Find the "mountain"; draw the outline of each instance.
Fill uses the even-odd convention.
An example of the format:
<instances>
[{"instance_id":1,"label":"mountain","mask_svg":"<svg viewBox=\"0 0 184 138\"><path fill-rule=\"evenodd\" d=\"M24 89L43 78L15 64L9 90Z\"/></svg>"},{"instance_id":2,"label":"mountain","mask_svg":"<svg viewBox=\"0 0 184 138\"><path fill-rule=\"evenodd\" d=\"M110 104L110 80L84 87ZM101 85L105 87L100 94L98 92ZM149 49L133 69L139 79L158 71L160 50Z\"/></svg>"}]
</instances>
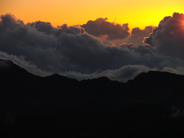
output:
<instances>
[{"instance_id":1,"label":"mountain","mask_svg":"<svg viewBox=\"0 0 184 138\"><path fill-rule=\"evenodd\" d=\"M35 138L46 137L50 138L57 137L74 137L78 138L93 137L100 138L104 137L108 138L115 137L184 137L183 127L184 121L183 111L184 105L183 96L184 98L184 89L183 85L184 81L184 76L165 72L152 71L139 74L135 79L131 80L126 83L122 83L117 81L113 81L105 77L80 81L56 74L50 76L42 77L33 75L9 60L1 60L0 61L0 116L0 135L6 138L27 137L37 137Z\"/></svg>"},{"instance_id":2,"label":"mountain","mask_svg":"<svg viewBox=\"0 0 184 138\"><path fill-rule=\"evenodd\" d=\"M170 73L166 72L154 71L150 71L148 72L139 74L134 80L130 80L127 84L126 83L127 89L131 89L131 91L136 98L135 101L138 99L145 102L145 101L155 103L161 104L165 106L184 106L183 98L184 96L184 89L183 84L184 80L184 76Z\"/></svg>"},{"instance_id":3,"label":"mountain","mask_svg":"<svg viewBox=\"0 0 184 138\"><path fill-rule=\"evenodd\" d=\"M142 73L137 76L133 81L129 81L128 83L132 85L136 85L143 88L148 89L157 90L161 90L174 91L178 92L183 89L182 88L184 79L184 76L170 73L166 72L154 71L150 71L147 73Z\"/></svg>"},{"instance_id":4,"label":"mountain","mask_svg":"<svg viewBox=\"0 0 184 138\"><path fill-rule=\"evenodd\" d=\"M51 102L59 102L68 101L80 104L88 103L101 102L105 102L113 104L123 104L146 103L153 103L160 104L166 106L184 106L184 103L182 98L184 95L184 89L183 84L184 80L184 76L170 73L166 72L152 71L146 73L142 73L137 76L134 80L131 80L126 83L122 83L117 81L112 81L108 78L104 77L88 80L84 80L80 81L62 76L57 74L52 74L54 75L44 77L36 76L28 72L24 69L15 64L12 61L0 59L0 78L1 88L0 99L2 103L11 102L26 102L31 101L44 103L44 101Z\"/></svg>"}]
</instances>

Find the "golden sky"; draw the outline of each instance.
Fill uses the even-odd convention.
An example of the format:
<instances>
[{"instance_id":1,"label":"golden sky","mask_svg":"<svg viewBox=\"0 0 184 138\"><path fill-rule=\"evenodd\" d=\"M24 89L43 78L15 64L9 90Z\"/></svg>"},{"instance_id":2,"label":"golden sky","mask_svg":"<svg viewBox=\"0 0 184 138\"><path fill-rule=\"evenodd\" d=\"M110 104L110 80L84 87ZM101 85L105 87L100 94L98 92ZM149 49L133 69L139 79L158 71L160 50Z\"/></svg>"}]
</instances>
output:
<instances>
[{"instance_id":1,"label":"golden sky","mask_svg":"<svg viewBox=\"0 0 184 138\"><path fill-rule=\"evenodd\" d=\"M39 20L49 22L51 22L53 26L61 25L66 23L66 24L70 25L85 24L89 20L94 20L100 17L108 17L108 21L122 24L125 23L129 23L129 28L138 27L143 28L150 25L157 26L160 20L167 16L171 16L175 12L184 13L184 0L126 0L128 1L122 0L0 0L0 14L4 14L9 13L14 14L18 18L24 21L24 23L33 22Z\"/></svg>"}]
</instances>

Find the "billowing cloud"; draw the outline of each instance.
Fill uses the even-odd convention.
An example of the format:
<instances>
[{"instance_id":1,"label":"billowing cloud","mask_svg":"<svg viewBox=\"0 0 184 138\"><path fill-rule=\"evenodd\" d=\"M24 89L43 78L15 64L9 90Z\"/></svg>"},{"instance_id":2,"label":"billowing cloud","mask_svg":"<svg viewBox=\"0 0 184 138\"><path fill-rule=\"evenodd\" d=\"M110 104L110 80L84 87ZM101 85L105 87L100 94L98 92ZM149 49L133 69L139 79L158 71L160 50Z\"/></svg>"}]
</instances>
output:
<instances>
[{"instance_id":1,"label":"billowing cloud","mask_svg":"<svg viewBox=\"0 0 184 138\"><path fill-rule=\"evenodd\" d=\"M113 80L126 81L135 77L138 73L147 71L152 70L162 70L166 69L175 72L183 70L184 64L182 60L177 58L174 58L170 56L165 56L158 54L156 50L150 46L135 46L131 43L125 43L116 45L108 41L101 41L93 35L87 33L82 27L78 26L71 26L63 25L55 28L49 23L42 22L40 21L32 23L25 24L21 21L9 14L1 15L0 28L0 58L6 58L11 60L25 68L29 71L35 74L45 75L52 73L57 73L73 77L80 79L98 77L102 76L106 76Z\"/></svg>"},{"instance_id":2,"label":"billowing cloud","mask_svg":"<svg viewBox=\"0 0 184 138\"><path fill-rule=\"evenodd\" d=\"M28 26L36 28L38 31L47 33L48 34L54 33L52 32L55 30L54 27L52 27L51 23L47 22L37 21L35 22L29 23L27 24Z\"/></svg>"},{"instance_id":3,"label":"billowing cloud","mask_svg":"<svg viewBox=\"0 0 184 138\"><path fill-rule=\"evenodd\" d=\"M145 29L141 30L139 27L135 28L133 28L131 32L131 36L128 41L130 43L134 43L135 46L143 45L142 40L143 42L144 38L149 36L152 32L155 27L151 26L146 26Z\"/></svg>"},{"instance_id":4,"label":"billowing cloud","mask_svg":"<svg viewBox=\"0 0 184 138\"><path fill-rule=\"evenodd\" d=\"M65 24L61 26L57 26L57 28L55 28L50 24L52 23L47 22L37 21L35 22L34 22L26 24L26 26L35 28L36 29L38 30L36 31L45 32L47 34L56 34L54 35L58 36L63 33L76 34L80 34L84 33L84 28L83 28L79 26L72 26L68 27L67 24Z\"/></svg>"},{"instance_id":5,"label":"billowing cloud","mask_svg":"<svg viewBox=\"0 0 184 138\"><path fill-rule=\"evenodd\" d=\"M129 37L129 31L128 33L129 29L128 24L124 24L122 25L113 23L106 21L109 19L105 18L99 18L94 21L91 21L91 20L81 26L86 29L84 30L88 33L98 37L105 37L110 40L115 39L123 39L127 37L128 35Z\"/></svg>"},{"instance_id":6,"label":"billowing cloud","mask_svg":"<svg viewBox=\"0 0 184 138\"><path fill-rule=\"evenodd\" d=\"M183 55L184 49L184 14L174 13L173 16L166 17L160 22L158 27L154 29L152 34L148 37L145 39L145 43L149 44L154 47L155 47L155 50L160 53L165 55L179 58L183 60L184 60L184 53Z\"/></svg>"}]
</instances>

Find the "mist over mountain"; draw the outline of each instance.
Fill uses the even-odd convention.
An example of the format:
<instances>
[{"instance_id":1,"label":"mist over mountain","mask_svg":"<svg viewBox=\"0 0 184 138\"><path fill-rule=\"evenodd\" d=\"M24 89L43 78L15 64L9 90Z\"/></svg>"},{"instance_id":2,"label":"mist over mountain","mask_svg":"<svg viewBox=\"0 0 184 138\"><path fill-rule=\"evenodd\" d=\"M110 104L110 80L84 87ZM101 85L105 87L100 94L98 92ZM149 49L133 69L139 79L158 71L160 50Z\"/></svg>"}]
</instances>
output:
<instances>
[{"instance_id":1,"label":"mist over mountain","mask_svg":"<svg viewBox=\"0 0 184 138\"><path fill-rule=\"evenodd\" d=\"M8 138L11 137L37 137L55 137L59 136L70 137L99 137L97 138L106 137L108 138L113 137L159 137L163 136L172 137L183 137L184 135L182 128L182 124L184 123L183 111L184 103L183 98L184 96L183 89L184 76L165 72L152 71L140 74L132 80L130 80L126 83L111 80L105 77L80 81L72 79L56 74L44 77L36 76L28 72L24 69L18 66L11 61L0 59L0 82L1 86L0 99L0 115L1 121L0 125L1 131L1 135Z\"/></svg>"}]
</instances>

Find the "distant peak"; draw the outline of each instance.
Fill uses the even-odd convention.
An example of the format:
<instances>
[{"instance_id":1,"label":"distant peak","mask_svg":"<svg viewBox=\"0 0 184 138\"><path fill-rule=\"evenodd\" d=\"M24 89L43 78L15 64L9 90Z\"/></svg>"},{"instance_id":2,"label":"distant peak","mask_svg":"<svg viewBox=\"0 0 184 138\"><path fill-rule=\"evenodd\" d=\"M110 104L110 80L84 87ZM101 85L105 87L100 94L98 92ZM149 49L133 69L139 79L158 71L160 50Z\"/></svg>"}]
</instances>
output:
<instances>
[{"instance_id":1,"label":"distant peak","mask_svg":"<svg viewBox=\"0 0 184 138\"><path fill-rule=\"evenodd\" d=\"M112 81L108 78L104 76L102 77L91 79L91 81L95 81L104 82L110 82Z\"/></svg>"},{"instance_id":2,"label":"distant peak","mask_svg":"<svg viewBox=\"0 0 184 138\"><path fill-rule=\"evenodd\" d=\"M153 75L166 74L173 74L171 73L170 73L162 71L149 71L147 72L143 72L139 74L138 74L136 78L139 77L152 76L152 75L155 76Z\"/></svg>"},{"instance_id":3,"label":"distant peak","mask_svg":"<svg viewBox=\"0 0 184 138\"><path fill-rule=\"evenodd\" d=\"M55 73L49 76L54 77L56 77L61 76L59 74Z\"/></svg>"}]
</instances>

